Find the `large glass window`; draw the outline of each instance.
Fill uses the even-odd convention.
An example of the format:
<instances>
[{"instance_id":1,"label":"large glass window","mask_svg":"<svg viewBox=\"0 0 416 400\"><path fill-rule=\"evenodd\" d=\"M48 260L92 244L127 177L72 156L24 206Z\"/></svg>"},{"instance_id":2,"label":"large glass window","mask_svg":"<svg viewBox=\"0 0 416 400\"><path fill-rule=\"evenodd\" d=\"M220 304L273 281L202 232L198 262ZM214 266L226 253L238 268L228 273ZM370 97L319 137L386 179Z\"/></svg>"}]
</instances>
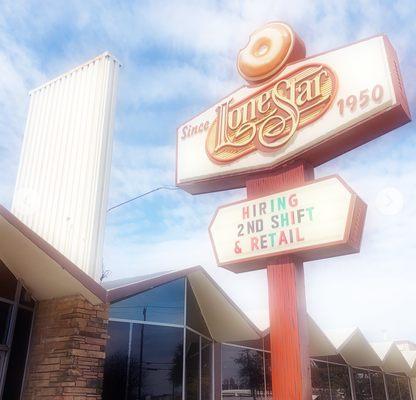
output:
<instances>
[{"instance_id":1,"label":"large glass window","mask_svg":"<svg viewBox=\"0 0 416 400\"><path fill-rule=\"evenodd\" d=\"M265 368L266 388L266 399L271 400L272 400L273 396L272 393L272 384L271 363L271 354L267 352L264 353L265 361Z\"/></svg>"},{"instance_id":2,"label":"large glass window","mask_svg":"<svg viewBox=\"0 0 416 400\"><path fill-rule=\"evenodd\" d=\"M389 400L401 400L399 387L397 377L393 375L386 374L385 376L386 380L386 384L389 398Z\"/></svg>"},{"instance_id":3,"label":"large glass window","mask_svg":"<svg viewBox=\"0 0 416 400\"><path fill-rule=\"evenodd\" d=\"M232 398L235 400L242 399L258 399L264 397L264 383L265 385L263 362L263 352L245 348L223 345L222 348L222 393L223 399Z\"/></svg>"},{"instance_id":4,"label":"large glass window","mask_svg":"<svg viewBox=\"0 0 416 400\"><path fill-rule=\"evenodd\" d=\"M213 387L212 386L212 373L213 363L212 354L213 348L212 341L208 340L201 336L201 400L211 400Z\"/></svg>"},{"instance_id":5,"label":"large glass window","mask_svg":"<svg viewBox=\"0 0 416 400\"><path fill-rule=\"evenodd\" d=\"M386 384L389 398L389 400L411 400L411 398L408 378L403 376L398 376L387 374L385 376L386 380Z\"/></svg>"},{"instance_id":6,"label":"large glass window","mask_svg":"<svg viewBox=\"0 0 416 400\"><path fill-rule=\"evenodd\" d=\"M0 398L3 392L2 399L6 400L13 399L19 399L21 393L24 375L32 325L33 310L35 303L28 292L9 270L0 259ZM17 301L17 293L24 294L22 301Z\"/></svg>"},{"instance_id":7,"label":"large glass window","mask_svg":"<svg viewBox=\"0 0 416 400\"><path fill-rule=\"evenodd\" d=\"M372 392L370 379L370 375L368 371L361 369L353 369L353 378L356 397L356 400L372 400Z\"/></svg>"},{"instance_id":8,"label":"large glass window","mask_svg":"<svg viewBox=\"0 0 416 400\"><path fill-rule=\"evenodd\" d=\"M106 348L106 355L104 373L103 400L109 400L119 398L124 399L124 395L126 390L128 360L130 324L121 322L110 321L108 325L108 333L109 337Z\"/></svg>"},{"instance_id":9,"label":"large glass window","mask_svg":"<svg viewBox=\"0 0 416 400\"><path fill-rule=\"evenodd\" d=\"M178 328L138 324L133 324L131 346L129 376L128 387L128 399L141 399L146 400L161 399L170 400L182 398L182 377L183 355L183 330Z\"/></svg>"},{"instance_id":10,"label":"large glass window","mask_svg":"<svg viewBox=\"0 0 416 400\"><path fill-rule=\"evenodd\" d=\"M349 374L348 367L343 365L329 363L329 376L330 382L331 396L332 400L351 400L351 392Z\"/></svg>"},{"instance_id":11,"label":"large glass window","mask_svg":"<svg viewBox=\"0 0 416 400\"><path fill-rule=\"evenodd\" d=\"M105 365L103 399L108 400L123 398L131 400L178 400L182 399L183 329L172 327L110 321L109 326L109 333L110 337L107 347Z\"/></svg>"},{"instance_id":12,"label":"large glass window","mask_svg":"<svg viewBox=\"0 0 416 400\"><path fill-rule=\"evenodd\" d=\"M190 285L188 280L187 285L187 325L197 331L205 335L206 336L210 337L210 333L208 329L201 311L196 298Z\"/></svg>"},{"instance_id":13,"label":"large glass window","mask_svg":"<svg viewBox=\"0 0 416 400\"><path fill-rule=\"evenodd\" d=\"M311 360L311 367L312 389L313 395L318 397L316 398L320 400L351 400L351 392L348 367L343 365L330 363L325 362L325 361Z\"/></svg>"},{"instance_id":14,"label":"large glass window","mask_svg":"<svg viewBox=\"0 0 416 400\"><path fill-rule=\"evenodd\" d=\"M200 381L199 377L200 371L200 336L191 331L187 329L186 340L186 383L186 400L199 400L199 389Z\"/></svg>"},{"instance_id":15,"label":"large glass window","mask_svg":"<svg viewBox=\"0 0 416 400\"><path fill-rule=\"evenodd\" d=\"M3 302L0 301L0 344L5 344L6 342L9 325L12 306L13 305Z\"/></svg>"},{"instance_id":16,"label":"large glass window","mask_svg":"<svg viewBox=\"0 0 416 400\"><path fill-rule=\"evenodd\" d=\"M179 279L168 283L130 297L115 303L110 306L110 318L125 319L129 320L157 322L183 325L184 321L184 279Z\"/></svg>"},{"instance_id":17,"label":"large glass window","mask_svg":"<svg viewBox=\"0 0 416 400\"><path fill-rule=\"evenodd\" d=\"M329 383L329 372L328 363L314 360L311 360L311 368L312 390L313 396L317 396L317 399L322 400L331 400L330 388Z\"/></svg>"},{"instance_id":18,"label":"large glass window","mask_svg":"<svg viewBox=\"0 0 416 400\"><path fill-rule=\"evenodd\" d=\"M11 348L5 385L3 396L3 400L12 400L19 399L22 385L30 336L33 312L25 309L19 309L17 315L13 339L13 343Z\"/></svg>"},{"instance_id":19,"label":"large glass window","mask_svg":"<svg viewBox=\"0 0 416 400\"><path fill-rule=\"evenodd\" d=\"M411 400L411 397L409 383L409 379L406 377L402 376L398 376L397 378L400 392L401 400Z\"/></svg>"},{"instance_id":20,"label":"large glass window","mask_svg":"<svg viewBox=\"0 0 416 400\"><path fill-rule=\"evenodd\" d=\"M369 371L370 376L371 386L373 397L374 400L386 400L386 395L384 382L383 373L381 372L373 371Z\"/></svg>"}]
</instances>

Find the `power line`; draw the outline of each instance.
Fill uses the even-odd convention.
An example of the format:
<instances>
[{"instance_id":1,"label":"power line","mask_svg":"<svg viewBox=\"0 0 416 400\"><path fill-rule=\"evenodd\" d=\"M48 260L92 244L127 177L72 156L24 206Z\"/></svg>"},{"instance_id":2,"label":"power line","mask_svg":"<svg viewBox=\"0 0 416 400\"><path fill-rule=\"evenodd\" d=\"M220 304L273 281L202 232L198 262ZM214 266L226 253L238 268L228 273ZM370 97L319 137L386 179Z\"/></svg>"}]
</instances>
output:
<instances>
[{"instance_id":1,"label":"power line","mask_svg":"<svg viewBox=\"0 0 416 400\"><path fill-rule=\"evenodd\" d=\"M155 192L161 190L169 190L174 191L179 189L178 187L174 186L164 185L166 186L161 186L153 189L147 192L141 194L128 200L110 207L107 211L108 212L112 211L114 209L122 206L138 199Z\"/></svg>"}]
</instances>

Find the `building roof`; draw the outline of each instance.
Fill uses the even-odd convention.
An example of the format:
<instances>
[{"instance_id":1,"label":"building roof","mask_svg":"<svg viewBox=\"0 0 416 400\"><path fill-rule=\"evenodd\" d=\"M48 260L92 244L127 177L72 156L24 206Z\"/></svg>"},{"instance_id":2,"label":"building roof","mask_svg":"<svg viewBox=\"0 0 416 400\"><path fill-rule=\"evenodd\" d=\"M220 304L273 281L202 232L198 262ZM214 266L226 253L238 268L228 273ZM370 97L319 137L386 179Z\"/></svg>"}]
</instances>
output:
<instances>
[{"instance_id":1,"label":"building roof","mask_svg":"<svg viewBox=\"0 0 416 400\"><path fill-rule=\"evenodd\" d=\"M107 292L104 288L23 223L4 207L0 205L0 257L15 276L23 281L36 299L41 300L81 294L93 304L98 304L106 301Z\"/></svg>"},{"instance_id":2,"label":"building roof","mask_svg":"<svg viewBox=\"0 0 416 400\"><path fill-rule=\"evenodd\" d=\"M107 299L110 303L118 301L141 292L186 276L188 279L212 337L219 342L227 342L262 339L262 333L255 325L232 300L206 271L202 266L196 266L186 269L155 274L133 278L126 280L109 281L104 284L108 289ZM123 286L123 281L126 282Z\"/></svg>"}]
</instances>

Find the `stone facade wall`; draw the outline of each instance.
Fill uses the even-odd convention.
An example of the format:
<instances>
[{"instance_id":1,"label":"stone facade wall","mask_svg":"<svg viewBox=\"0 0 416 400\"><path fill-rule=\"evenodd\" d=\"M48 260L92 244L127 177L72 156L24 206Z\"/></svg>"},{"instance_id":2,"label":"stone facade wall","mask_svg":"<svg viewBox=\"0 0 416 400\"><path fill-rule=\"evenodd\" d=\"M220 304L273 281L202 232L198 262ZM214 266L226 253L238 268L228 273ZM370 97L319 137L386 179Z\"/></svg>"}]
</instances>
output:
<instances>
[{"instance_id":1,"label":"stone facade wall","mask_svg":"<svg viewBox=\"0 0 416 400\"><path fill-rule=\"evenodd\" d=\"M54 399L59 400L70 400L101 399L101 393L104 367L105 347L107 342L108 310L108 304L94 306L81 296L73 296L39 302L36 312L32 335L31 346L29 350L29 361L23 399L28 400Z\"/></svg>"}]
</instances>

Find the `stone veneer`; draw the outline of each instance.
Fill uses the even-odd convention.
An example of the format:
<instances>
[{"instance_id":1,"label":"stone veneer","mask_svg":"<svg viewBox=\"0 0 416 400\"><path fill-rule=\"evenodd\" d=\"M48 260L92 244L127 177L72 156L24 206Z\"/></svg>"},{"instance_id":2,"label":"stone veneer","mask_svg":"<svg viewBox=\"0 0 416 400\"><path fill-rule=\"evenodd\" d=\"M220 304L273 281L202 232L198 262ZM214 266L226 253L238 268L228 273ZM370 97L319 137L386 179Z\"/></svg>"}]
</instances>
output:
<instances>
[{"instance_id":1,"label":"stone veneer","mask_svg":"<svg viewBox=\"0 0 416 400\"><path fill-rule=\"evenodd\" d=\"M94 306L81 296L68 297L38 302L36 311L29 354L29 361L23 400L44 399L69 400L101 399L101 395L105 353L105 348L107 340L108 310L108 304Z\"/></svg>"}]
</instances>

